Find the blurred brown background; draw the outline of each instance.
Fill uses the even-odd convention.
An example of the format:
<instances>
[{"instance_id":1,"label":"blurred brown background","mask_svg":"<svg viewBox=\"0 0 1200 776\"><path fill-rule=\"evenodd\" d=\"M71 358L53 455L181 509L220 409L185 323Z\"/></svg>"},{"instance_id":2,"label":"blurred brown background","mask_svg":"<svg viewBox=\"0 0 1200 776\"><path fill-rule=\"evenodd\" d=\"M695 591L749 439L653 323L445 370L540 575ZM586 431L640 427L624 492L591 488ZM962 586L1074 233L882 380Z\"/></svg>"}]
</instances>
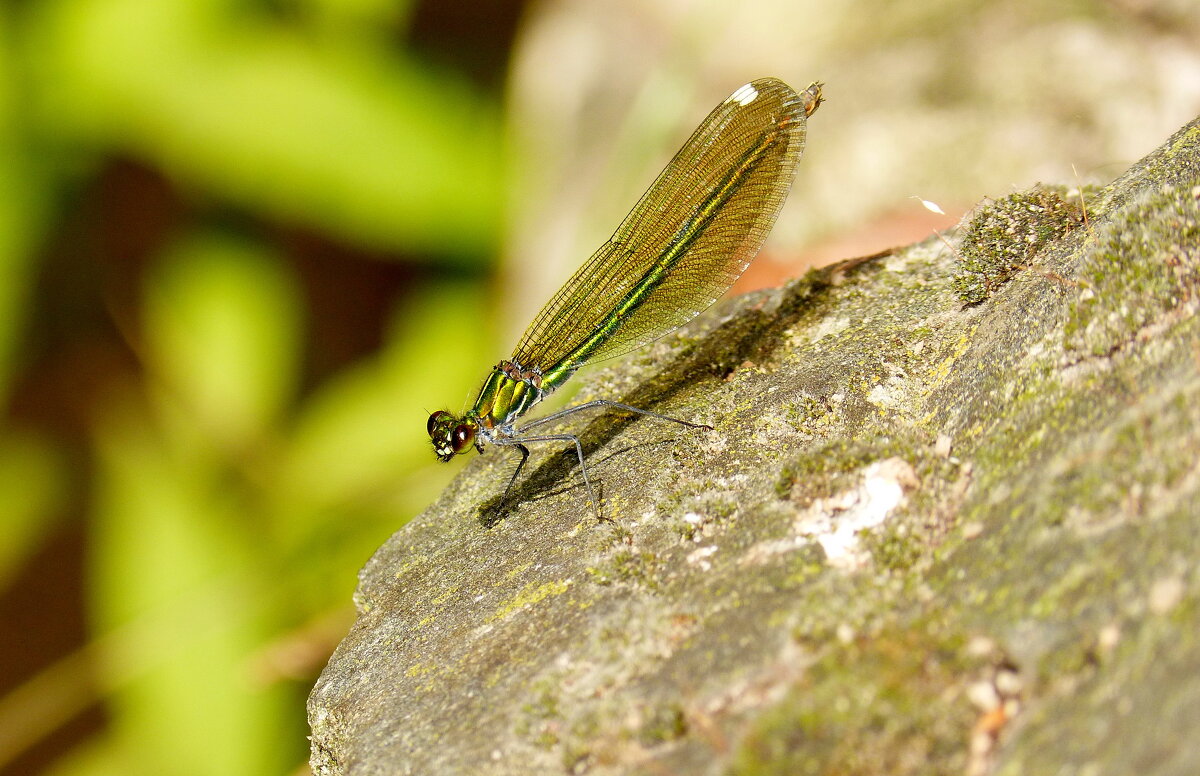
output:
<instances>
[{"instance_id":1,"label":"blurred brown background","mask_svg":"<svg viewBox=\"0 0 1200 776\"><path fill-rule=\"evenodd\" d=\"M652 0L445 3L368 0L29 0L0 7L0 530L0 772L71 774L289 774L306 772L304 695L351 618L355 571L382 540L433 498L458 467L434 462L423 427L428 411L460 408L552 291L602 241L708 110L746 80L773 74L800 88L822 79L829 101L809 124L809 146L791 197L767 247L738 288L776 284L813 264L868 253L950 227L973 202L1034 184L1106 182L1200 112L1200 18L1189 1L1087 0L1066 3L941 1L913 4ZM949 215L932 215L916 198L936 201Z\"/></svg>"}]
</instances>

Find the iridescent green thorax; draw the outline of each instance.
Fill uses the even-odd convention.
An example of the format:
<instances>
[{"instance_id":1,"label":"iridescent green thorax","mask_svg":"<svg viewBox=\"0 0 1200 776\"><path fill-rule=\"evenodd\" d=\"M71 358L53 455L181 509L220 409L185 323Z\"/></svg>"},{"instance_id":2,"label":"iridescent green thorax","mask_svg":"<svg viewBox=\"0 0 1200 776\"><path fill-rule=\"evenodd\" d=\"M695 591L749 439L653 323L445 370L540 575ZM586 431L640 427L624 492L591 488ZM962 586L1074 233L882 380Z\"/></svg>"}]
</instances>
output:
<instances>
[{"instance_id":1,"label":"iridescent green thorax","mask_svg":"<svg viewBox=\"0 0 1200 776\"><path fill-rule=\"evenodd\" d=\"M513 421L531 408L558 385L547 386L539 369L527 369L513 361L501 361L489 375L479 393L469 414L479 418L482 425L489 429L509 427Z\"/></svg>"}]
</instances>

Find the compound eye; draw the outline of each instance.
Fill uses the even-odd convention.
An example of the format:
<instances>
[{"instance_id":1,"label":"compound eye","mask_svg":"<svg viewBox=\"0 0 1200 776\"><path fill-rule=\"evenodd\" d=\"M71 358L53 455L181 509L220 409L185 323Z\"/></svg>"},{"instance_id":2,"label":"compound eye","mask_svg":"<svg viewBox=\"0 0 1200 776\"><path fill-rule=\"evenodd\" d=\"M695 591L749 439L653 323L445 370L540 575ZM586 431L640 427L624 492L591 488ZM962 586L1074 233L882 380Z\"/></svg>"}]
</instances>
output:
<instances>
[{"instance_id":1,"label":"compound eye","mask_svg":"<svg viewBox=\"0 0 1200 776\"><path fill-rule=\"evenodd\" d=\"M445 417L449 416L449 413L445 411L438 411L431 414L427 423L427 433L432 437L434 434L435 429L443 419Z\"/></svg>"},{"instance_id":2,"label":"compound eye","mask_svg":"<svg viewBox=\"0 0 1200 776\"><path fill-rule=\"evenodd\" d=\"M467 425L458 425L453 432L451 440L451 444L453 451L457 454L467 447L472 443L474 434L474 429Z\"/></svg>"}]
</instances>

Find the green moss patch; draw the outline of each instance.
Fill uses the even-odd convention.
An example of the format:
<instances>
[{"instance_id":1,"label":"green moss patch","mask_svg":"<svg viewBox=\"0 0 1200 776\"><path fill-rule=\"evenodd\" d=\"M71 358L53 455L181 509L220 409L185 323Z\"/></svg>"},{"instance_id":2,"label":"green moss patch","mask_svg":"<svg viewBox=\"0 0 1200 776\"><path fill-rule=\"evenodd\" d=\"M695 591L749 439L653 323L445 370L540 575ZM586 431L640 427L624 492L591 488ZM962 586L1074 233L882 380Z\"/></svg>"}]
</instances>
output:
<instances>
[{"instance_id":1,"label":"green moss patch","mask_svg":"<svg viewBox=\"0 0 1200 776\"><path fill-rule=\"evenodd\" d=\"M1084 218L1078 192L1070 193L1065 187L1040 185L995 201L985 203L976 210L965 230L959 250L960 264L952 282L954 290L965 305L977 304L987 298L1019 271L1026 268L1045 247L1082 225Z\"/></svg>"},{"instance_id":2,"label":"green moss patch","mask_svg":"<svg viewBox=\"0 0 1200 776\"><path fill-rule=\"evenodd\" d=\"M1085 253L1080 266L1081 291L1071 307L1064 330L1065 344L1071 349L1099 356L1114 351L1141 330L1171 311L1196 300L1200 285L1200 177L1185 185L1164 185L1141 194L1099 229L1093 248Z\"/></svg>"},{"instance_id":3,"label":"green moss patch","mask_svg":"<svg viewBox=\"0 0 1200 776\"><path fill-rule=\"evenodd\" d=\"M815 774L960 774L966 772L967 754L965 745L978 714L967 699L967 685L985 671L983 657L970 658L960 639L942 639L921 630L889 630L877 635L856 637L847 643L836 642L782 701L761 715L739 745L729 773L739 776Z\"/></svg>"}]
</instances>

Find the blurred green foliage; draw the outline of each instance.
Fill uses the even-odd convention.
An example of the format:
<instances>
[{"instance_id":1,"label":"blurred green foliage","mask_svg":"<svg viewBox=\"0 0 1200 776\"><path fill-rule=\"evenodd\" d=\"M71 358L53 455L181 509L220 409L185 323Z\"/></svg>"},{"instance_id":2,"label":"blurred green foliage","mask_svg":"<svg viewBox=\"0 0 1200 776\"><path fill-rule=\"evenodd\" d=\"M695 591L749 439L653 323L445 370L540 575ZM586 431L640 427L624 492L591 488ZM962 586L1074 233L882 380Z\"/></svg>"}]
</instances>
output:
<instances>
[{"instance_id":1,"label":"blurred green foliage","mask_svg":"<svg viewBox=\"0 0 1200 776\"><path fill-rule=\"evenodd\" d=\"M753 77L828 81L830 99L773 240L787 259L802 242L913 207L913 193L964 206L1013 183L1119 171L1192 116L1200 61L1190 54L1200 29L1185 3L987 3L959 0L896 8L783 0L619 3L398 0L33 0L0 4L0 403L0 662L0 738L0 771L51 767L56 774L299 774L306 754L303 696L350 621L355 572L382 540L437 495L456 468L434 462L423 429L430 410L460 410L531 314L608 232L714 100ZM503 235L511 273L498 294L486 286ZM923 232L830 252L831 260L923 237Z\"/></svg>"},{"instance_id":2,"label":"blurred green foliage","mask_svg":"<svg viewBox=\"0 0 1200 776\"><path fill-rule=\"evenodd\" d=\"M325 657L348 625L355 572L385 537L434 497L453 470L436 464L422 430L429 410L464 399L494 355L483 283L497 250L501 206L498 99L451 71L432 66L401 44L410 8L392 0L301 0L273 3L200 0L53 0L0 8L0 398L8 408L0 434L0 584L9 597L14 585L43 585L59 571L27 565L53 536L80 535L85 545L85 642L45 660L21 686L0 686L0 771L71 718L100 704L104 721L61 752L40 753L58 774L278 774L294 772L307 757L303 699ZM392 305L366 339L378 345L343 356L315 354L313 293L339 294L338 269L365 261L388 264ZM133 196L112 191L114 159L163 184ZM296 232L323 245L318 273L293 254ZM9 631L5 645L32 638ZM46 607L46 622L67 612Z\"/></svg>"},{"instance_id":3,"label":"blurred green foliage","mask_svg":"<svg viewBox=\"0 0 1200 776\"><path fill-rule=\"evenodd\" d=\"M33 107L46 142L129 151L207 193L266 214L302 220L343 238L394 248L400 246L468 259L493 246L500 211L495 110L450 72L436 72L391 47L367 24L345 24L345 13L313 13L310 26L283 25L246 3L215 0L60 0L43 5L30 21L29 64L39 81ZM332 3L310 3L314 10L328 10ZM386 9L363 3L360 10Z\"/></svg>"}]
</instances>

